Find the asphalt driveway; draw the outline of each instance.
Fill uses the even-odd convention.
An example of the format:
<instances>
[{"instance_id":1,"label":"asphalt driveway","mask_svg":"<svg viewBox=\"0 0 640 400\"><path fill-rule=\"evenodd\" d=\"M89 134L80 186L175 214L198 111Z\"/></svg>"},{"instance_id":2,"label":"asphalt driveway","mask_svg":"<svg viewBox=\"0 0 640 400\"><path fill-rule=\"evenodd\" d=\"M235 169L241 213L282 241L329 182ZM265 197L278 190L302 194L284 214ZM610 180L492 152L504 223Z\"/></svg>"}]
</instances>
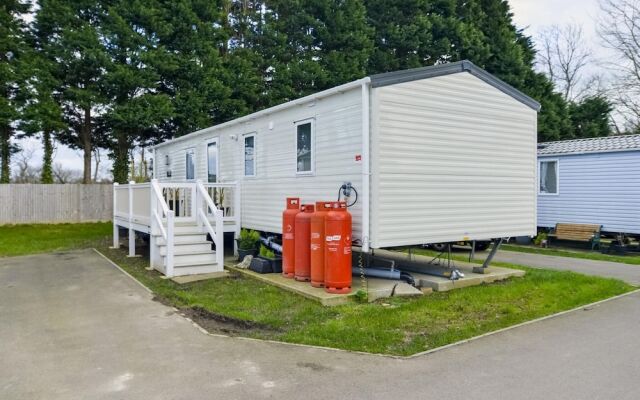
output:
<instances>
[{"instance_id":1,"label":"asphalt driveway","mask_svg":"<svg viewBox=\"0 0 640 400\"><path fill-rule=\"evenodd\" d=\"M574 271L582 274L613 278L625 281L633 285L640 285L640 265L636 265L606 261L585 259L568 257L499 250L494 259L496 261L504 262L539 268ZM483 253L477 253L477 258L482 259L489 253L485 252Z\"/></svg>"},{"instance_id":2,"label":"asphalt driveway","mask_svg":"<svg viewBox=\"0 0 640 400\"><path fill-rule=\"evenodd\" d=\"M0 259L0 399L300 399L355 398L378 399L627 399L640 399L638 380L640 373L640 292L601 304L587 311L579 311L528 325L412 359L397 359L282 344L207 335L171 309L151 300L151 294L94 252L88 251Z\"/></svg>"}]
</instances>

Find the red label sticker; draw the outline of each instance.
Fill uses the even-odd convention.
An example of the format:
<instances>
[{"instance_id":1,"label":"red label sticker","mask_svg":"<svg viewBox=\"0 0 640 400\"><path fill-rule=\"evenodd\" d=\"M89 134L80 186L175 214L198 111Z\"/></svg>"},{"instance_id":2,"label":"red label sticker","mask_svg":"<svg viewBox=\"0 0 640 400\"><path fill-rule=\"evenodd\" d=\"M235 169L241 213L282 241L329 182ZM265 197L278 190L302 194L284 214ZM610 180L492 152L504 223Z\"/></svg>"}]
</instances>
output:
<instances>
[{"instance_id":1,"label":"red label sticker","mask_svg":"<svg viewBox=\"0 0 640 400\"><path fill-rule=\"evenodd\" d=\"M356 154L355 157L355 161L361 161L362 157L360 154Z\"/></svg>"}]
</instances>

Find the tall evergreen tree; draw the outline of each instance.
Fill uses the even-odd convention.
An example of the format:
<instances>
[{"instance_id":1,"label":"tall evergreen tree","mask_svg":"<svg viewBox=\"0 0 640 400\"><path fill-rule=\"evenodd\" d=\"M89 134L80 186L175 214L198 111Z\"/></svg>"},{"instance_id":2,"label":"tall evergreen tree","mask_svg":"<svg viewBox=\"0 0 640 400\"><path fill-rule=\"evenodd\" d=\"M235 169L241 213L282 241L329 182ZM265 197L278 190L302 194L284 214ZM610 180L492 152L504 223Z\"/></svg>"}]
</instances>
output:
<instances>
[{"instance_id":1,"label":"tall evergreen tree","mask_svg":"<svg viewBox=\"0 0 640 400\"><path fill-rule=\"evenodd\" d=\"M59 134L60 141L83 152L83 183L91 183L92 154L96 140L94 128L96 115L106 102L103 93L103 80L108 60L99 31L105 13L107 1L79 0L40 0L40 7L35 17L34 30L36 37L42 45L42 50L51 64L56 66L53 76L60 82L59 93L66 123L72 128Z\"/></svg>"},{"instance_id":2,"label":"tall evergreen tree","mask_svg":"<svg viewBox=\"0 0 640 400\"><path fill-rule=\"evenodd\" d=\"M41 48L36 41L32 41L32 47L35 51L28 61L31 74L25 85L25 91L26 96L22 119L20 126L24 136L40 136L43 147L43 156L40 183L50 184L54 182L52 164L53 158L54 140L69 128L64 120L62 108L60 104L60 82L54 77L55 65L42 53Z\"/></svg>"},{"instance_id":3,"label":"tall evergreen tree","mask_svg":"<svg viewBox=\"0 0 640 400\"><path fill-rule=\"evenodd\" d=\"M222 7L218 3L205 0L158 0L154 13L149 19L149 34L157 41L156 46L163 51L155 67L160 77L160 92L166 94L172 101L173 114L169 121L161 126L166 137L179 136L224 120L235 113L233 106L227 102L232 91L224 82L224 71L220 54L228 39L225 32L221 27L224 16Z\"/></svg>"},{"instance_id":4,"label":"tall evergreen tree","mask_svg":"<svg viewBox=\"0 0 640 400\"><path fill-rule=\"evenodd\" d=\"M573 137L578 138L582 138L608 136L611 132L610 119L610 115L613 109L611 103L605 98L601 96L594 96L585 98L578 102L571 102L568 109L573 130Z\"/></svg>"},{"instance_id":5,"label":"tall evergreen tree","mask_svg":"<svg viewBox=\"0 0 640 400\"><path fill-rule=\"evenodd\" d=\"M11 154L15 151L15 147L11 144L11 139L15 132L16 124L20 117L19 91L27 73L25 59L28 58L28 48L26 40L27 28L23 16L31 9L28 2L17 0L5 0L0 5L0 183L9 183L11 176L10 167Z\"/></svg>"},{"instance_id":6,"label":"tall evergreen tree","mask_svg":"<svg viewBox=\"0 0 640 400\"><path fill-rule=\"evenodd\" d=\"M263 16L265 25L258 43L259 51L265 63L265 85L271 105L283 102L350 81L365 76L369 56L373 45L372 38L372 30L367 24L365 7L361 0L346 1L334 0L297 0L293 1L273 0L267 2Z\"/></svg>"},{"instance_id":7,"label":"tall evergreen tree","mask_svg":"<svg viewBox=\"0 0 640 400\"><path fill-rule=\"evenodd\" d=\"M104 146L111 150L113 161L113 176L115 182L127 183L129 172L128 168L131 151L137 145L146 145L155 138L161 137L159 127L172 116L171 102L167 95L159 92L160 78L154 67L162 62L163 52L157 49L152 37L147 32L150 2L142 1L117 1L108 8L101 30L103 40L109 59L104 78L104 86L107 102L105 113L100 117L102 130L106 139Z\"/></svg>"}]
</instances>

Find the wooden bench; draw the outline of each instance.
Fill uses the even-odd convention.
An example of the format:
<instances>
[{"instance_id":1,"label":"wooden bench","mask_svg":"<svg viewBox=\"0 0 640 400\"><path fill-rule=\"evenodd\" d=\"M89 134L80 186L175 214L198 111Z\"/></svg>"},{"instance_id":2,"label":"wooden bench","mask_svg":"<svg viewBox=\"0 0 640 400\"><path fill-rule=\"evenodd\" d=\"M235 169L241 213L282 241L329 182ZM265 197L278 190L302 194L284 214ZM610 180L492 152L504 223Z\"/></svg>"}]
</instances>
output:
<instances>
[{"instance_id":1,"label":"wooden bench","mask_svg":"<svg viewBox=\"0 0 640 400\"><path fill-rule=\"evenodd\" d=\"M588 242L590 245L592 250L600 247L600 237L601 225L589 224L557 223L553 232L548 235L549 238L553 237L554 239L583 242Z\"/></svg>"}]
</instances>

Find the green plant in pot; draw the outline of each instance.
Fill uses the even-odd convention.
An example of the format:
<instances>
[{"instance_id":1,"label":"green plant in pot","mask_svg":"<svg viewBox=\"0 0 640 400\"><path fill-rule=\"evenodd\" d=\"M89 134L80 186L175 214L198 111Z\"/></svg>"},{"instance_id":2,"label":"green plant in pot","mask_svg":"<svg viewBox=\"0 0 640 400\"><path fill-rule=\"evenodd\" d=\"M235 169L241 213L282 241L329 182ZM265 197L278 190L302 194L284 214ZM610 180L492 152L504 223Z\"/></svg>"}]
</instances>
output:
<instances>
[{"instance_id":1,"label":"green plant in pot","mask_svg":"<svg viewBox=\"0 0 640 400\"><path fill-rule=\"evenodd\" d=\"M260 233L254 230L242 229L239 238L235 240L237 240L239 261L243 260L245 256L250 255L255 256L258 252L258 248L260 240Z\"/></svg>"}]
</instances>

